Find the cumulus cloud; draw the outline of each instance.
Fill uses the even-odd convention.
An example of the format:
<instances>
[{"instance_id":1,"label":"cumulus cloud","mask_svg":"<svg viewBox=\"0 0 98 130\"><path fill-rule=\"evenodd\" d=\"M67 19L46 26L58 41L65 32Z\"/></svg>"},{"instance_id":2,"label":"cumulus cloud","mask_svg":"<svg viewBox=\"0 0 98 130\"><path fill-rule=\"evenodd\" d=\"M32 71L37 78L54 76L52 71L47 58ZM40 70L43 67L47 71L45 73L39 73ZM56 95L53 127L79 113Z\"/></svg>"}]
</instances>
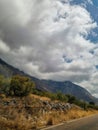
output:
<instances>
[{"instance_id":1,"label":"cumulus cloud","mask_svg":"<svg viewBox=\"0 0 98 130\"><path fill-rule=\"evenodd\" d=\"M95 91L96 87L97 86L92 83L94 76L97 72L97 68L95 72L95 67L98 63L96 59L98 55L98 46L89 40L87 37L93 29L97 27L97 23L91 18L90 14L83 6L79 5L72 5L69 0L30 0L4 0L0 0L0 56L9 63L31 75L43 79L63 80L70 80L79 84L83 85L92 92L91 85ZM90 87L86 84L89 83ZM96 85L98 82L95 81Z\"/></svg>"}]
</instances>

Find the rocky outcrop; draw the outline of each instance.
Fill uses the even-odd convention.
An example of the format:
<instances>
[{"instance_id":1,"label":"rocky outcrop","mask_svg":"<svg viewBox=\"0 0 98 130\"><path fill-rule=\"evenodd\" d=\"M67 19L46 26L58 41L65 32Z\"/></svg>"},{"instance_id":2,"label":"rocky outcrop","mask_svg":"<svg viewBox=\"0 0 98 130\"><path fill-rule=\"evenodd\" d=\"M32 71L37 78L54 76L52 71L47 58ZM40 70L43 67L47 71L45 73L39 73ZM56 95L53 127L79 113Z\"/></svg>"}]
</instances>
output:
<instances>
[{"instance_id":1,"label":"rocky outcrop","mask_svg":"<svg viewBox=\"0 0 98 130\"><path fill-rule=\"evenodd\" d=\"M32 115L32 113L36 113L40 112L40 114L42 114L53 111L67 111L71 109L72 107L72 105L68 103L63 103L58 101L58 102L49 101L45 100L47 101L40 100L36 100L36 104L35 105L32 101L31 104L24 101L26 100L21 100L13 98L14 99L6 100L1 100L0 102L0 106L4 107L8 107L20 109L25 109L30 115L30 111Z\"/></svg>"},{"instance_id":2,"label":"rocky outcrop","mask_svg":"<svg viewBox=\"0 0 98 130\"><path fill-rule=\"evenodd\" d=\"M54 110L59 111L66 111L72 108L72 105L68 103L54 102L56 103L47 101L42 101L43 105L45 106L42 108L48 111Z\"/></svg>"}]
</instances>

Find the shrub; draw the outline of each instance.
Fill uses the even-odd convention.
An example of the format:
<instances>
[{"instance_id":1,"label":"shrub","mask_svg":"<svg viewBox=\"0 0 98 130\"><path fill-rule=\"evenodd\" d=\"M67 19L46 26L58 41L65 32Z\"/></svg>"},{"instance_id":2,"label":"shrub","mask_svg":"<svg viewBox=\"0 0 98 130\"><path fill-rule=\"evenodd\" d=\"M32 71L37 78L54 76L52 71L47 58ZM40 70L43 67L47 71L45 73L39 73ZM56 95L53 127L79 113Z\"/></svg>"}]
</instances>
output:
<instances>
[{"instance_id":1,"label":"shrub","mask_svg":"<svg viewBox=\"0 0 98 130\"><path fill-rule=\"evenodd\" d=\"M5 76L0 75L0 93L3 94L7 95L7 94L9 90L10 83L10 79L3 77Z\"/></svg>"},{"instance_id":2,"label":"shrub","mask_svg":"<svg viewBox=\"0 0 98 130\"><path fill-rule=\"evenodd\" d=\"M13 76L11 80L10 87L10 95L13 96L25 96L32 92L33 87L35 86L33 82L31 82L31 81L28 77L17 75L15 76Z\"/></svg>"}]
</instances>

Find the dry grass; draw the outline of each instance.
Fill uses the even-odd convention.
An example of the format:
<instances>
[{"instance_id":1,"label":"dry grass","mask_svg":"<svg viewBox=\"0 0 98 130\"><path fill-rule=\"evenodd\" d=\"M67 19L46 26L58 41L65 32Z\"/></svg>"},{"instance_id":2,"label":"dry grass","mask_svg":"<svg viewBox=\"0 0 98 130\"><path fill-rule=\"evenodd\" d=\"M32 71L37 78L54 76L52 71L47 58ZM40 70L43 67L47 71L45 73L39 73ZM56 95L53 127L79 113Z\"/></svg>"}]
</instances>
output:
<instances>
[{"instance_id":1,"label":"dry grass","mask_svg":"<svg viewBox=\"0 0 98 130\"><path fill-rule=\"evenodd\" d=\"M29 130L34 128L35 130L36 126L35 122L31 119L26 118L26 115L22 110L21 113L17 113L19 112L16 110L12 110L12 109L7 112L10 112L6 115L5 113L5 117L1 116L3 117L0 117L0 130Z\"/></svg>"},{"instance_id":2,"label":"dry grass","mask_svg":"<svg viewBox=\"0 0 98 130\"><path fill-rule=\"evenodd\" d=\"M32 108L26 108L24 107L24 103L30 106L35 106L37 107L41 105L39 99L44 100L48 100L46 99L48 98L42 97L42 99L38 96L34 95L29 95L28 97L22 98L23 99L17 98L15 99L17 103L15 104L19 107L3 106L5 105L0 106L0 130L32 130L41 127L49 125L53 125L56 124L70 120L80 118L85 116L89 116L89 115L98 113L98 111L94 110L90 110L86 111L83 110L78 107L74 107L73 109L63 112L65 111L50 111L43 114L42 113L41 114L39 109L35 109L31 107ZM4 98L1 102L9 101L13 99L11 98Z\"/></svg>"},{"instance_id":3,"label":"dry grass","mask_svg":"<svg viewBox=\"0 0 98 130\"><path fill-rule=\"evenodd\" d=\"M72 109L74 110L71 110L66 113L67 112L62 112L52 111L51 113L47 113L44 115L39 117L36 121L32 120L32 117L31 119L27 119L22 112L21 114L15 113L17 114L13 113L12 113L14 117L13 116L13 120L11 119L7 120L6 118L0 118L0 130L29 130L33 129L31 130L38 128L49 125L59 124L59 123L74 119L80 118L86 116L88 116L92 114L98 113L98 111L91 110L89 111L78 110Z\"/></svg>"},{"instance_id":4,"label":"dry grass","mask_svg":"<svg viewBox=\"0 0 98 130\"><path fill-rule=\"evenodd\" d=\"M45 101L50 101L50 98L46 97L40 96L33 94L29 95L34 98L39 99Z\"/></svg>"},{"instance_id":5,"label":"dry grass","mask_svg":"<svg viewBox=\"0 0 98 130\"><path fill-rule=\"evenodd\" d=\"M65 121L66 121L79 118L87 116L94 114L97 114L98 112L98 111L94 110L90 110L86 111L77 109L73 109L69 111L68 112L66 115Z\"/></svg>"},{"instance_id":6,"label":"dry grass","mask_svg":"<svg viewBox=\"0 0 98 130\"><path fill-rule=\"evenodd\" d=\"M31 125L33 124L29 121L23 119L25 118L22 118L17 120L11 121L13 120L8 120L1 118L0 121L0 130L4 130L2 129L7 130L29 130L35 128L35 125Z\"/></svg>"},{"instance_id":7,"label":"dry grass","mask_svg":"<svg viewBox=\"0 0 98 130\"><path fill-rule=\"evenodd\" d=\"M94 114L98 114L98 111L94 110L90 110L86 111L79 109L73 109L71 110L67 111L69 112L60 112L54 111L50 113L48 113L44 115L43 115L42 119L37 122L37 127L40 127L44 125L53 125L61 123L67 121L75 119L80 118Z\"/></svg>"}]
</instances>

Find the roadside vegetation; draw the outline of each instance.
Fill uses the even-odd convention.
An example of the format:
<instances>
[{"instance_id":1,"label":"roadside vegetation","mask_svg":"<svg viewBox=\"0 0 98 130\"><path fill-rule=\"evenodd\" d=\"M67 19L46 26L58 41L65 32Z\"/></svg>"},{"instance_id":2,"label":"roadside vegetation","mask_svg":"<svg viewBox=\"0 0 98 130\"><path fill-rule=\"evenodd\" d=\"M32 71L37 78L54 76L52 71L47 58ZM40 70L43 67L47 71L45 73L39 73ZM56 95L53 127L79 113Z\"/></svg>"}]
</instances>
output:
<instances>
[{"instance_id":1,"label":"roadside vegetation","mask_svg":"<svg viewBox=\"0 0 98 130\"><path fill-rule=\"evenodd\" d=\"M98 113L98 108L93 101L89 102L87 102L80 100L73 96L68 94L65 95L60 92L55 93L44 92L37 89L35 83L28 78L28 77L17 75L16 75L11 78L5 78L4 76L0 76L0 130L30 130L37 129L37 128L49 125L57 124L65 121L82 117L96 113Z\"/></svg>"}]
</instances>

